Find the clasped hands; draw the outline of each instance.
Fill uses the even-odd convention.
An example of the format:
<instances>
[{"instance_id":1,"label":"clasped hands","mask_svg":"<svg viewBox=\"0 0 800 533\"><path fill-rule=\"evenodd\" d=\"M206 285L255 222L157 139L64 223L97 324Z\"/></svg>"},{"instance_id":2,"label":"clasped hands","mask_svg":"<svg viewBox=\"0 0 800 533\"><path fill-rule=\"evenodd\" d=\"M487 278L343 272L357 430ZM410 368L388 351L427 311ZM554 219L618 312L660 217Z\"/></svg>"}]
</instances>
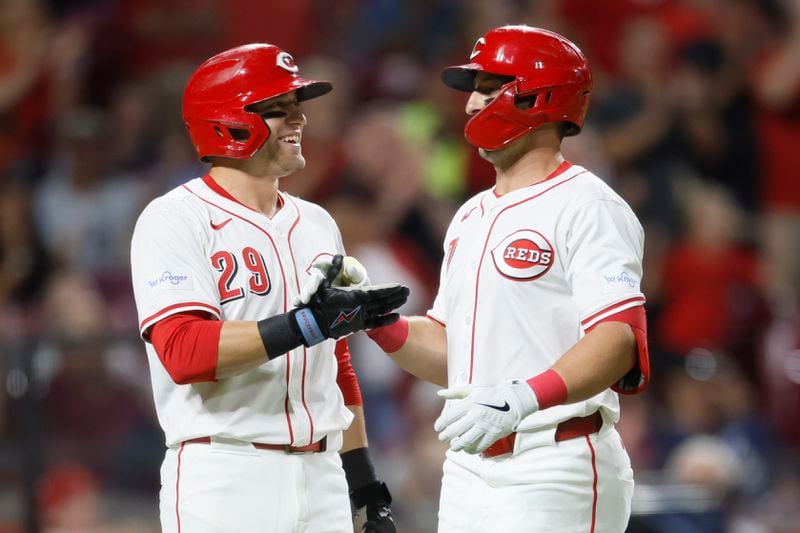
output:
<instances>
[{"instance_id":1,"label":"clasped hands","mask_svg":"<svg viewBox=\"0 0 800 533\"><path fill-rule=\"evenodd\" d=\"M324 337L337 339L367 328L376 328L388 325L399 319L399 314L391 312L406 303L410 290L401 284L370 285L366 270L355 258L347 257L337 254L330 260L323 260L313 263L310 277L293 300L294 305L302 310L307 309L312 313L315 325Z\"/></svg>"}]
</instances>

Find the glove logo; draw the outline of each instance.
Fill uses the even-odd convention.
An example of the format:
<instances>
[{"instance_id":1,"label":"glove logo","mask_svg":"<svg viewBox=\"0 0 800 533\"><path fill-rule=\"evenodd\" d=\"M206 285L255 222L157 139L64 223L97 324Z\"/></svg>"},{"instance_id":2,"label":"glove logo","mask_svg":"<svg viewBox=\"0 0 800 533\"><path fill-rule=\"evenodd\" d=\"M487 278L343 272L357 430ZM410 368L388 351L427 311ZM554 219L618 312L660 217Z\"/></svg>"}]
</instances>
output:
<instances>
[{"instance_id":1,"label":"glove logo","mask_svg":"<svg viewBox=\"0 0 800 533\"><path fill-rule=\"evenodd\" d=\"M510 406L508 402L507 401L501 406L477 402L479 406L480 405L485 406L502 412L506 412L510 411Z\"/></svg>"},{"instance_id":2,"label":"glove logo","mask_svg":"<svg viewBox=\"0 0 800 533\"><path fill-rule=\"evenodd\" d=\"M350 323L358 314L361 310L362 306L358 306L347 313L340 311L335 320L331 323L330 328L331 329L335 328L340 325L344 323Z\"/></svg>"},{"instance_id":3,"label":"glove logo","mask_svg":"<svg viewBox=\"0 0 800 533\"><path fill-rule=\"evenodd\" d=\"M492 251L492 256L495 266L501 275L513 281L532 281L542 276L548 272L554 261L554 253L552 245L542 234L533 230L525 229L516 231L503 239Z\"/></svg>"}]
</instances>

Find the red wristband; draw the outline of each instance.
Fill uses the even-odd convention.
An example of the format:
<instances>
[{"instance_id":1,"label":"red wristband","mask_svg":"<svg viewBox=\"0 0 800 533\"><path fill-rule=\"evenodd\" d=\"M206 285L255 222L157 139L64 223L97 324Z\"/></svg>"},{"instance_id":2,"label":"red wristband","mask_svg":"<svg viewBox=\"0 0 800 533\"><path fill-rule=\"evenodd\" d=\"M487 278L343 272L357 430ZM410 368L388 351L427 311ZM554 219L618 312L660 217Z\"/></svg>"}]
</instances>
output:
<instances>
[{"instance_id":1,"label":"red wristband","mask_svg":"<svg viewBox=\"0 0 800 533\"><path fill-rule=\"evenodd\" d=\"M550 369L527 380L527 382L536 395L539 405L539 410L544 409L565 403L567 398L567 388L561 376L554 369Z\"/></svg>"},{"instance_id":2,"label":"red wristband","mask_svg":"<svg viewBox=\"0 0 800 533\"><path fill-rule=\"evenodd\" d=\"M379 328L367 330L367 334L385 353L394 353L404 346L407 340L409 332L409 324L406 317L401 316L399 320L392 324Z\"/></svg>"}]
</instances>

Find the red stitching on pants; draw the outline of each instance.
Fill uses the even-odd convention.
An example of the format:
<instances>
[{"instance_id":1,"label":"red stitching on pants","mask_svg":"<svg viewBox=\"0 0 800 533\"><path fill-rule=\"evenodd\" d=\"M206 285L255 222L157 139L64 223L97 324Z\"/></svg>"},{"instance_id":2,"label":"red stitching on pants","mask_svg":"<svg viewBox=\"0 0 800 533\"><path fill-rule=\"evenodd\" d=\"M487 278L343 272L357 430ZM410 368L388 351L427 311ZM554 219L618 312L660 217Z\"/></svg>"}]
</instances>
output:
<instances>
[{"instance_id":1,"label":"red stitching on pants","mask_svg":"<svg viewBox=\"0 0 800 533\"><path fill-rule=\"evenodd\" d=\"M596 514L598 495L597 487L598 483L598 475L596 465L596 460L595 451L588 435L585 437L591 453L591 461L593 472L593 494L592 515L590 532L595 533Z\"/></svg>"},{"instance_id":2,"label":"red stitching on pants","mask_svg":"<svg viewBox=\"0 0 800 533\"><path fill-rule=\"evenodd\" d=\"M176 510L177 525L177 529L178 533L181 533L181 526L179 510L179 490L180 476L181 456L184 449L184 444L186 443L181 443L180 449L178 453L177 460L176 492L176 502L175 506Z\"/></svg>"}]
</instances>

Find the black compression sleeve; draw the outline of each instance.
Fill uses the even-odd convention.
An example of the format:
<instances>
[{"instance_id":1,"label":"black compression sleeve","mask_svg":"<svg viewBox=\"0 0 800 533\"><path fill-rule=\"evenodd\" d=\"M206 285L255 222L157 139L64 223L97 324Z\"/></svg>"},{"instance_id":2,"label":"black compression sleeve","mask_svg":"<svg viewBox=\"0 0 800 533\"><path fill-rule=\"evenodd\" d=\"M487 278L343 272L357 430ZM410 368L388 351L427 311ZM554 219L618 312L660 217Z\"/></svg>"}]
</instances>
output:
<instances>
[{"instance_id":1,"label":"black compression sleeve","mask_svg":"<svg viewBox=\"0 0 800 533\"><path fill-rule=\"evenodd\" d=\"M269 359L273 359L282 355L299 346L304 344L304 338L297 323L295 315L297 311L296 309L289 312L262 320L257 322L259 332L266 352Z\"/></svg>"},{"instance_id":2,"label":"black compression sleeve","mask_svg":"<svg viewBox=\"0 0 800 533\"><path fill-rule=\"evenodd\" d=\"M367 446L361 448L357 448L341 454L342 465L345 472L348 485L350 489L351 493L377 480L375 469L371 461Z\"/></svg>"}]
</instances>

